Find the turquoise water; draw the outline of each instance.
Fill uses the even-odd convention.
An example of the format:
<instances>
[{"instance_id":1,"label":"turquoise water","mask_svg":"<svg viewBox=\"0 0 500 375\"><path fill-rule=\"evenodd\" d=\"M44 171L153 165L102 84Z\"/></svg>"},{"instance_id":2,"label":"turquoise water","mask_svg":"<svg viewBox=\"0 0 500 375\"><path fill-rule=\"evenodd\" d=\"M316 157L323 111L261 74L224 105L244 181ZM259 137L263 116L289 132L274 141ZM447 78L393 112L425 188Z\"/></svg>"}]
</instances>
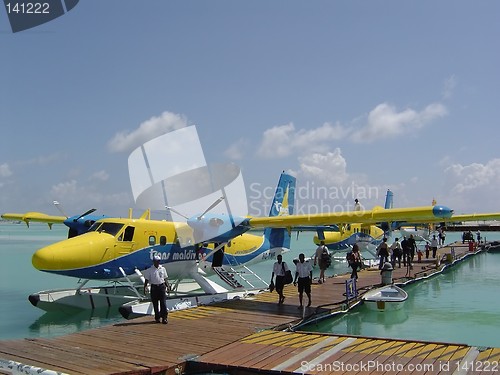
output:
<instances>
[{"instance_id":1,"label":"turquoise water","mask_svg":"<svg viewBox=\"0 0 500 375\"><path fill-rule=\"evenodd\" d=\"M499 330L494 328L497 323L500 307L495 299L497 274L500 269L500 255L484 254L465 262L451 271L408 288L410 298L404 310L389 319L383 315L370 314L362 307L341 318L336 318L308 328L322 331L387 337L449 341L500 347ZM99 311L77 311L73 310L57 313L47 313L32 306L27 299L28 295L45 289L76 287L78 280L66 277L44 273L32 268L31 257L34 251L46 245L66 238L67 232L64 226L54 226L51 231L44 224L32 224L29 229L23 224L5 224L0 225L0 304L0 339L16 339L26 337L52 337L124 321L116 309L107 309ZM312 256L315 248L310 235L300 234L298 240L294 233L291 252L284 255L284 260L288 263L301 252ZM270 277L273 261L268 261L252 266L252 269L267 281ZM327 270L327 276L348 272L346 264L333 261L332 268ZM459 238L459 234L448 233L447 240L451 242ZM488 239L500 239L500 233L487 234ZM459 307L460 301L465 303L464 311Z\"/></svg>"},{"instance_id":2,"label":"turquoise water","mask_svg":"<svg viewBox=\"0 0 500 375\"><path fill-rule=\"evenodd\" d=\"M394 312L374 312L362 305L341 316L303 327L307 331L325 332L376 337L411 339L459 343L478 346L500 347L500 301L498 297L500 261L500 254L483 253L466 260L435 277L409 285L405 289L410 295L402 310Z\"/></svg>"},{"instance_id":3,"label":"turquoise water","mask_svg":"<svg viewBox=\"0 0 500 375\"><path fill-rule=\"evenodd\" d=\"M28 337L48 337L75 332L82 329L94 327L118 320L117 312L100 311L94 314L90 312L71 311L54 314L47 313L32 306L28 300L28 295L43 290L68 287L74 287L78 280L44 273L33 268L31 264L32 253L39 248L63 239L67 237L67 230L62 226L55 226L50 231L46 225L38 224L31 224L29 229L23 224L1 224L0 229L0 255L2 259L0 263L0 317L0 339L6 339Z\"/></svg>"},{"instance_id":4,"label":"turquoise water","mask_svg":"<svg viewBox=\"0 0 500 375\"><path fill-rule=\"evenodd\" d=\"M49 244L67 238L67 230L65 226L54 225L52 230L48 229L47 225L34 223L28 228L23 224L1 223L0 228L0 255L3 259L0 263L0 326L0 339L15 339L27 337L50 337L77 332L81 330L88 329L123 321L117 307L108 309L83 311L73 309L56 313L52 312L48 313L32 306L28 299L30 294L43 290L62 288L76 288L78 280L73 278L50 274L38 271L31 265L31 258L34 251ZM294 235L293 244L294 251L284 255L284 260L291 264L291 260L303 251L308 255L312 255L316 247L310 237L300 235L298 240ZM268 261L252 266L253 270L261 276L267 282L270 278L273 261ZM335 272L346 272L345 265L338 265L339 269ZM87 286L99 285L95 281Z\"/></svg>"}]
</instances>

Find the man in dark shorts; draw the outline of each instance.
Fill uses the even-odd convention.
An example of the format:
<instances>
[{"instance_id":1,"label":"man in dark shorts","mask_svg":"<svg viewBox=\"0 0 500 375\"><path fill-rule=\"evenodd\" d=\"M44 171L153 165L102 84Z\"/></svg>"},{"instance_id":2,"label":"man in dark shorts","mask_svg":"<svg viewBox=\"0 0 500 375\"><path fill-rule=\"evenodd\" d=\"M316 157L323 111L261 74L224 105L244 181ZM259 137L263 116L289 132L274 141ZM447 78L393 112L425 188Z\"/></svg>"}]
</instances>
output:
<instances>
[{"instance_id":1,"label":"man in dark shorts","mask_svg":"<svg viewBox=\"0 0 500 375\"><path fill-rule=\"evenodd\" d=\"M298 284L299 300L300 304L298 308L302 308L303 304L303 293L305 292L308 297L308 307L311 306L311 292L312 272L312 268L311 264L307 261L305 261L305 256L302 252L299 256L299 261L296 265L296 270L294 282L294 286Z\"/></svg>"}]
</instances>

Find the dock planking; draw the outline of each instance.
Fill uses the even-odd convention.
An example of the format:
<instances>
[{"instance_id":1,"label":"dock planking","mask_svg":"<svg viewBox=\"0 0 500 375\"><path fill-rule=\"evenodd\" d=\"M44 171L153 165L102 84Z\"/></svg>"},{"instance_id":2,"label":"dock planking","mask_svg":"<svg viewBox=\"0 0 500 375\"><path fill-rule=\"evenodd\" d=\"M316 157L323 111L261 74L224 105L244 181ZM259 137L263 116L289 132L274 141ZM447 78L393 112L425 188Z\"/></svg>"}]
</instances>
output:
<instances>
[{"instance_id":1,"label":"dock planking","mask_svg":"<svg viewBox=\"0 0 500 375\"><path fill-rule=\"evenodd\" d=\"M365 338L302 332L287 332L279 331L301 322L303 314L308 317L326 316L345 307L345 283L349 275L341 275L327 278L325 284L312 284L312 307L299 310L296 288L291 285L285 287L286 300L282 306L277 304L278 294L266 292L247 299L234 300L169 313L169 325L155 324L151 317L144 317L108 326L50 339L36 338L6 341L0 341L0 359L70 374L140 374L173 373L177 370L198 371L202 369L229 369L243 373L260 372L302 372L300 361L315 364L339 362L346 365L365 362L376 363L387 369L389 365L408 366L438 365L454 358L463 359L475 349L464 345L431 343L372 338ZM395 268L393 275L396 282L411 282L414 277L427 277L439 271L435 259L424 260L420 263L414 263L413 269ZM381 278L379 269L369 269L359 272L358 289L362 292L380 284ZM486 351L474 351L475 357L485 361L498 360L499 354L498 348ZM454 246L456 259L460 259L472 254L467 246L456 242ZM442 247L438 253L440 258L451 249ZM316 373L317 366L307 373ZM374 373L382 373L376 369Z\"/></svg>"}]
</instances>

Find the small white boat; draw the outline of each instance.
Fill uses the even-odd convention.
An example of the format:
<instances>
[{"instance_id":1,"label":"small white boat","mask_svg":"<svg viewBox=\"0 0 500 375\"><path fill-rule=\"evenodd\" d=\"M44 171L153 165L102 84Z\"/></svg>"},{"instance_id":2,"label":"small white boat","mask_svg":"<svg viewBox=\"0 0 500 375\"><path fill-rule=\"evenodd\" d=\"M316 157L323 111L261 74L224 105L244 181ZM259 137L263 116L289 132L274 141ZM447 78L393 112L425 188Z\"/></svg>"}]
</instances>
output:
<instances>
[{"instance_id":1,"label":"small white boat","mask_svg":"<svg viewBox=\"0 0 500 375\"><path fill-rule=\"evenodd\" d=\"M402 308L408 296L407 292L401 288L394 285L388 285L382 287L373 289L367 292L363 295L362 299L368 308L372 310L383 311L389 311L398 310Z\"/></svg>"}]
</instances>

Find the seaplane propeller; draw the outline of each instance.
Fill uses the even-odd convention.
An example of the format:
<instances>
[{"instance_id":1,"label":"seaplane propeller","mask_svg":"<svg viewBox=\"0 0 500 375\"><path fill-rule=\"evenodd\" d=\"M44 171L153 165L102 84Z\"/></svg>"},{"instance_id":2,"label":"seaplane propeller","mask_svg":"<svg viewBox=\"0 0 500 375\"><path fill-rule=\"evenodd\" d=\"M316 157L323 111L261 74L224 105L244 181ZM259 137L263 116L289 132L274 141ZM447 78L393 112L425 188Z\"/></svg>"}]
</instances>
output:
<instances>
[{"instance_id":1,"label":"seaplane propeller","mask_svg":"<svg viewBox=\"0 0 500 375\"><path fill-rule=\"evenodd\" d=\"M170 206L165 206L166 209L186 219L187 220L190 218L188 217L177 210Z\"/></svg>"},{"instance_id":2,"label":"seaplane propeller","mask_svg":"<svg viewBox=\"0 0 500 375\"><path fill-rule=\"evenodd\" d=\"M90 209L84 213L77 217L72 220L75 222L79 220L79 219L96 211L96 210L97 209L93 208L91 209Z\"/></svg>"},{"instance_id":3,"label":"seaplane propeller","mask_svg":"<svg viewBox=\"0 0 500 375\"><path fill-rule=\"evenodd\" d=\"M197 217L198 220L201 220L204 216L206 214L214 208L224 200L224 197L220 197L209 206L202 214Z\"/></svg>"},{"instance_id":4,"label":"seaplane propeller","mask_svg":"<svg viewBox=\"0 0 500 375\"><path fill-rule=\"evenodd\" d=\"M86 216L91 214L97 210L94 208L90 209L83 213L77 216L68 217L62 208L58 201L53 201L54 206L60 211L62 215L66 217L64 224L69 227L68 238L71 238L81 234L87 232L89 228L93 225L95 221L105 216L98 217L94 216L85 220L79 220Z\"/></svg>"},{"instance_id":5,"label":"seaplane propeller","mask_svg":"<svg viewBox=\"0 0 500 375\"><path fill-rule=\"evenodd\" d=\"M219 204L224 200L224 197L220 197L215 201L201 214L195 217L197 221L201 221L205 215ZM194 219L193 217L189 217L170 206L165 206L166 209L170 211L175 213L180 216L189 221Z\"/></svg>"},{"instance_id":6,"label":"seaplane propeller","mask_svg":"<svg viewBox=\"0 0 500 375\"><path fill-rule=\"evenodd\" d=\"M195 243L210 242L226 242L230 239L246 231L248 229L238 225L244 221L244 218L236 217L218 213L211 214L210 212L226 198L221 197L216 200L206 209L200 214L190 217L178 211L172 207L166 206L167 209L186 219L186 223L193 229L193 232Z\"/></svg>"}]
</instances>

